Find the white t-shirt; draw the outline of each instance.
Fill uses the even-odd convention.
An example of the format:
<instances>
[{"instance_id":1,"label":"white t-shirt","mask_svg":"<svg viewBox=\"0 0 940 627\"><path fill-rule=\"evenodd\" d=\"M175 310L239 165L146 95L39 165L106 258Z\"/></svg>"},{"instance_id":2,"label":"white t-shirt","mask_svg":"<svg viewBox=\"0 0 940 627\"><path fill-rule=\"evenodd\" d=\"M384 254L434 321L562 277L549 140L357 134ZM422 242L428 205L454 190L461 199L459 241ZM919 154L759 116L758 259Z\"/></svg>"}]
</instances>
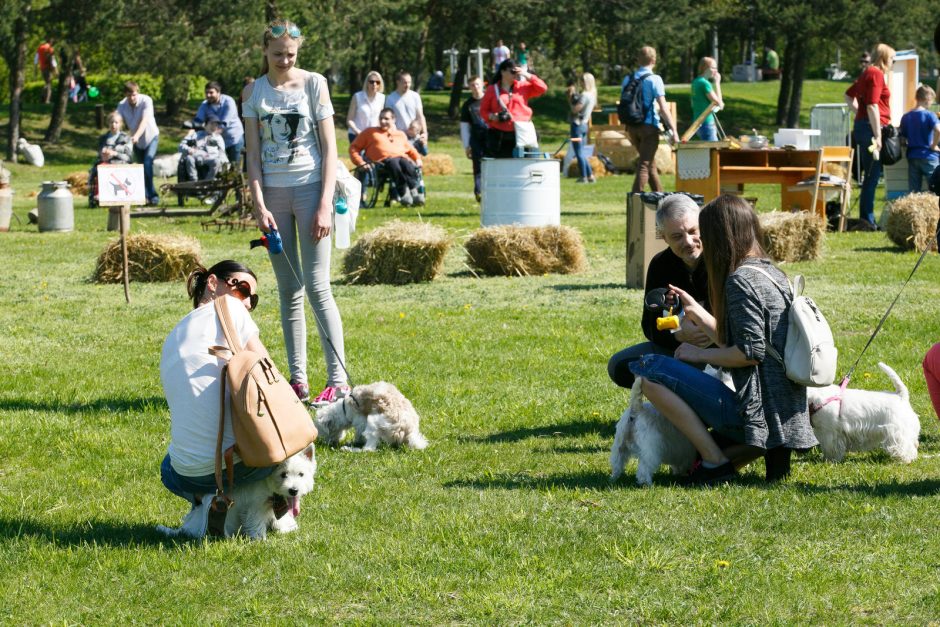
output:
<instances>
[{"instance_id":1,"label":"white t-shirt","mask_svg":"<svg viewBox=\"0 0 940 627\"><path fill-rule=\"evenodd\" d=\"M160 369L162 386L169 406L171 419L171 440L168 451L173 469L181 475L193 477L213 474L218 427L221 373L224 362L208 353L209 346L227 346L213 303L209 303L195 309L185 316L168 335L162 347ZM228 309L234 326L243 346L250 339L258 335L258 329L241 301L228 295ZM229 394L226 394L226 406L223 441L223 450L236 443L232 429Z\"/></svg>"},{"instance_id":2,"label":"white t-shirt","mask_svg":"<svg viewBox=\"0 0 940 627\"><path fill-rule=\"evenodd\" d=\"M379 126L379 115L381 111L385 106L386 96L382 93L376 93L370 102L365 91L359 91L353 96L356 100L356 113L352 121L359 128L360 132L367 128Z\"/></svg>"},{"instance_id":3,"label":"white t-shirt","mask_svg":"<svg viewBox=\"0 0 940 627\"><path fill-rule=\"evenodd\" d=\"M396 113L396 127L401 131L406 132L412 121L417 118L419 114L423 114L423 107L420 95L416 91L408 89L403 96L397 90L388 95L386 99L386 106L394 109Z\"/></svg>"},{"instance_id":4,"label":"white t-shirt","mask_svg":"<svg viewBox=\"0 0 940 627\"><path fill-rule=\"evenodd\" d=\"M243 104L243 118L257 118L259 122L261 161L264 187L292 187L318 182L321 177L321 160L317 139L313 134L318 132L317 122L332 116L334 112L325 78L320 74L308 73L307 82L313 83L300 90L285 90L273 87L268 80L267 75L263 75L254 82L249 100ZM308 92L312 92L314 103L312 109L308 101Z\"/></svg>"},{"instance_id":5,"label":"white t-shirt","mask_svg":"<svg viewBox=\"0 0 940 627\"><path fill-rule=\"evenodd\" d=\"M493 64L495 68L501 63L509 58L510 52L509 48L504 45L492 48L492 52Z\"/></svg>"},{"instance_id":6,"label":"white t-shirt","mask_svg":"<svg viewBox=\"0 0 940 627\"><path fill-rule=\"evenodd\" d=\"M144 130L137 140L136 147L142 149L146 148L159 134L159 129L155 121L153 100L149 96L138 93L136 106L132 106L126 97L120 101L117 107L117 111L121 116L131 135L136 132L141 123L145 123ZM143 122L146 115L147 121Z\"/></svg>"}]
</instances>

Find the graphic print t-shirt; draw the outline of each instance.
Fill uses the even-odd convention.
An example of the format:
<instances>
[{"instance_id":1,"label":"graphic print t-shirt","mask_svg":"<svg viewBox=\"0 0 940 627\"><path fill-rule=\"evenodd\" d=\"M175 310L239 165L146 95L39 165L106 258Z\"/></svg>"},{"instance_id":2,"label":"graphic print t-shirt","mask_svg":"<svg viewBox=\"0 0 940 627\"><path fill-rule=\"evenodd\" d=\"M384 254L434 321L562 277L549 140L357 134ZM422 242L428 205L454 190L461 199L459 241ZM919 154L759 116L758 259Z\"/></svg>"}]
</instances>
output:
<instances>
[{"instance_id":1,"label":"graphic print t-shirt","mask_svg":"<svg viewBox=\"0 0 940 627\"><path fill-rule=\"evenodd\" d=\"M312 73L308 76L306 87L298 90L285 90L272 87L265 74L254 82L250 98L243 106L244 118L257 118L259 123L261 162L264 187L291 187L317 182L321 177L321 158L315 133L319 121L332 116L334 112L325 79L322 75ZM309 93L314 101L311 107Z\"/></svg>"}]
</instances>

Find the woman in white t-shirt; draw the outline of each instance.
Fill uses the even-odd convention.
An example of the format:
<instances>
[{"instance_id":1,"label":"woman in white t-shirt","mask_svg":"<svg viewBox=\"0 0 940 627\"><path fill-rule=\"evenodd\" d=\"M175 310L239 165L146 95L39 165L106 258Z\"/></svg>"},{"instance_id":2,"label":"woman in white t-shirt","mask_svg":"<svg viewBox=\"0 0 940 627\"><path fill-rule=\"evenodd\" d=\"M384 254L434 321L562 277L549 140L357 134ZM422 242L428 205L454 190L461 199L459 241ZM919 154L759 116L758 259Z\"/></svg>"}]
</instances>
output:
<instances>
[{"instance_id":1,"label":"woman in white t-shirt","mask_svg":"<svg viewBox=\"0 0 940 627\"><path fill-rule=\"evenodd\" d=\"M214 469L220 406L220 390L223 361L209 353L209 347L227 345L213 303L215 297L226 296L233 325L244 347L265 356L268 352L259 339L258 328L249 313L258 303L256 276L250 269L235 261L224 260L207 269L200 266L189 275L187 289L195 307L170 332L162 346L160 366L161 381L170 411L171 429L168 451L161 465L161 481L170 491L187 500L194 506L188 517L195 517L198 510L204 518L208 515L206 508L196 508L205 501L202 496L216 492ZM233 476L237 485L265 479L275 467L255 468L246 466L236 457ZM230 409L227 401L223 434L223 450L235 444ZM199 534L205 533L205 519Z\"/></svg>"},{"instance_id":2,"label":"woman in white t-shirt","mask_svg":"<svg viewBox=\"0 0 940 627\"><path fill-rule=\"evenodd\" d=\"M311 399L307 376L306 320L304 313L304 291L310 300L316 320L327 369L326 388L313 401L315 405L325 405L346 395L349 389L342 364L345 360L342 322L330 287L330 242L337 163L333 108L325 79L322 75L305 71L295 66L299 48L303 41L299 27L286 20L275 20L265 29L263 39L263 75L244 88L242 95L248 175L258 226L264 233L277 228L283 240L283 253L269 254L277 281L280 300L280 312L292 387L303 401Z\"/></svg>"},{"instance_id":3,"label":"woman in white t-shirt","mask_svg":"<svg viewBox=\"0 0 940 627\"><path fill-rule=\"evenodd\" d=\"M351 99L347 116L348 139L351 143L358 134L367 128L379 126L379 114L385 105L384 84L382 77L377 71L369 71L363 83L363 89L355 93Z\"/></svg>"}]
</instances>

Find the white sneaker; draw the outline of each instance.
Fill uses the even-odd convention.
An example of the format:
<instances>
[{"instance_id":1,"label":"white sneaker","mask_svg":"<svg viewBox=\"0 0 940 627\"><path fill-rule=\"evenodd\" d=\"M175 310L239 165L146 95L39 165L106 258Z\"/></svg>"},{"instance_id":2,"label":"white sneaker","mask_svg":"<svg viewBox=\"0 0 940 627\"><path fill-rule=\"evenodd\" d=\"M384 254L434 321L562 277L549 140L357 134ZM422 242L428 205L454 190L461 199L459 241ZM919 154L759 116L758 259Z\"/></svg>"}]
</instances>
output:
<instances>
[{"instance_id":1,"label":"white sneaker","mask_svg":"<svg viewBox=\"0 0 940 627\"><path fill-rule=\"evenodd\" d=\"M407 190L400 196L399 201L402 206L412 206L414 202L410 191Z\"/></svg>"},{"instance_id":2,"label":"white sneaker","mask_svg":"<svg viewBox=\"0 0 940 627\"><path fill-rule=\"evenodd\" d=\"M418 188L414 188L410 191L413 201L414 205L419 206L423 206L425 203L425 198L424 194L419 191Z\"/></svg>"},{"instance_id":3,"label":"white sneaker","mask_svg":"<svg viewBox=\"0 0 940 627\"><path fill-rule=\"evenodd\" d=\"M203 496L201 504L193 507L183 519L180 527L176 528L171 528L161 525L157 525L157 531L169 537L186 537L196 539L204 538L208 529L209 511L212 501L212 494L207 494Z\"/></svg>"}]
</instances>

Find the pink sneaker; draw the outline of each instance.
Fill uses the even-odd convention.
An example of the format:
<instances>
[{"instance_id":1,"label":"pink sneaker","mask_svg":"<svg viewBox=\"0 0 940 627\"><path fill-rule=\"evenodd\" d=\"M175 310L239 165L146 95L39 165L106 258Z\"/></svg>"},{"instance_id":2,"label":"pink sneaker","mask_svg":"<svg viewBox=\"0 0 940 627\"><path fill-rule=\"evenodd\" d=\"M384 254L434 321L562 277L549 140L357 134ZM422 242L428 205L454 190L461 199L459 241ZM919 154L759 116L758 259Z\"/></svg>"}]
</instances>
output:
<instances>
[{"instance_id":1,"label":"pink sneaker","mask_svg":"<svg viewBox=\"0 0 940 627\"><path fill-rule=\"evenodd\" d=\"M318 396L314 398L311 404L314 407L322 407L333 403L342 399L350 394L350 388L348 385L336 386L338 387L327 386Z\"/></svg>"},{"instance_id":2,"label":"pink sneaker","mask_svg":"<svg viewBox=\"0 0 940 627\"><path fill-rule=\"evenodd\" d=\"M310 399L310 392L308 383L298 382L290 382L291 387L297 396L301 401L307 403Z\"/></svg>"}]
</instances>

